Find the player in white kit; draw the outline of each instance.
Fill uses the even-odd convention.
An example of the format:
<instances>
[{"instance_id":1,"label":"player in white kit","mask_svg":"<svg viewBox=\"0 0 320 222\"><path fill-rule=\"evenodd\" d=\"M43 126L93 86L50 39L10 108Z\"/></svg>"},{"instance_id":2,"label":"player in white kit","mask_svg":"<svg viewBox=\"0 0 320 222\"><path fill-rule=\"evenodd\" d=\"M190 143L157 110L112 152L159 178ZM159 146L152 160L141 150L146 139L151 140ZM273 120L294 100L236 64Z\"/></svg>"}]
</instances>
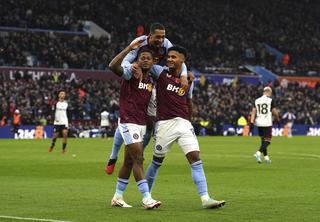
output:
<instances>
[{"instance_id":1,"label":"player in white kit","mask_svg":"<svg viewBox=\"0 0 320 222\"><path fill-rule=\"evenodd\" d=\"M294 121L296 118L296 116L291 112L289 111L285 113L282 117L282 119L286 121L286 125L288 128L288 137L291 138L292 136L292 129Z\"/></svg>"},{"instance_id":2,"label":"player in white kit","mask_svg":"<svg viewBox=\"0 0 320 222\"><path fill-rule=\"evenodd\" d=\"M109 113L105 108L102 113L101 111L100 117L101 117L100 125L101 129L101 137L103 138L105 138L103 137L108 138L108 133L110 124L109 119Z\"/></svg>"},{"instance_id":3,"label":"player in white kit","mask_svg":"<svg viewBox=\"0 0 320 222\"><path fill-rule=\"evenodd\" d=\"M56 140L59 136L63 136L62 149L62 151L63 155L66 151L67 140L68 132L68 121L67 112L68 104L65 100L66 95L65 91L61 90L58 95L59 99L55 106L54 130L54 134L52 139L52 143L48 151L52 152L54 148Z\"/></svg>"},{"instance_id":4,"label":"player in white kit","mask_svg":"<svg viewBox=\"0 0 320 222\"><path fill-rule=\"evenodd\" d=\"M269 87L265 87L263 90L263 95L255 100L255 105L252 110L251 116L250 129L252 130L255 124L258 128L259 135L261 138L261 145L258 151L254 155L259 163L261 163L261 153L263 154L265 159L266 163L271 163L270 159L267 152L267 148L270 144L272 136L272 115L274 115L275 119L279 124L280 121L278 112L275 107L274 100L271 98L272 94L272 89Z\"/></svg>"}]
</instances>

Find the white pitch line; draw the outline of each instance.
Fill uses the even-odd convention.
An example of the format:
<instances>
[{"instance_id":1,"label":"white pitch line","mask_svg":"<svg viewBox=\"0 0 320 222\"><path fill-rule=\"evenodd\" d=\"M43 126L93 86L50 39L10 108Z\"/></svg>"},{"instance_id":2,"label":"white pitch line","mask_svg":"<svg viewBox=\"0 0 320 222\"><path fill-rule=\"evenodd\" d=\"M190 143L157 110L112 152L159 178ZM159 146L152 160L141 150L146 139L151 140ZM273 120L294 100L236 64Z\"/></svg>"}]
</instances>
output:
<instances>
[{"instance_id":1,"label":"white pitch line","mask_svg":"<svg viewBox=\"0 0 320 222\"><path fill-rule=\"evenodd\" d=\"M0 215L0 218L13 219L18 220L22 220L37 221L52 222L73 222L71 221L67 221L59 220L49 219L33 218L20 217L10 216Z\"/></svg>"}]
</instances>

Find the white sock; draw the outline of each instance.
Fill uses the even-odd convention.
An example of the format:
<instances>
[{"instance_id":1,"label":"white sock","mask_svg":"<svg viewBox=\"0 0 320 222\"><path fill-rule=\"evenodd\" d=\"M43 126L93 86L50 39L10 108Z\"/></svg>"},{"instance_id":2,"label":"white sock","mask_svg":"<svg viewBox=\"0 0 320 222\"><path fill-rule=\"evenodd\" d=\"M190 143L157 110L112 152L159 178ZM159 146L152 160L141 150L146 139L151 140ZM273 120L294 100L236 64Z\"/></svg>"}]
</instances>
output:
<instances>
[{"instance_id":1,"label":"white sock","mask_svg":"<svg viewBox=\"0 0 320 222\"><path fill-rule=\"evenodd\" d=\"M262 152L258 151L257 150L256 155L260 156L262 154L260 153Z\"/></svg>"},{"instance_id":2,"label":"white sock","mask_svg":"<svg viewBox=\"0 0 320 222\"><path fill-rule=\"evenodd\" d=\"M266 160L270 160L268 156L264 156L265 161Z\"/></svg>"},{"instance_id":3,"label":"white sock","mask_svg":"<svg viewBox=\"0 0 320 222\"><path fill-rule=\"evenodd\" d=\"M203 195L200 197L202 202L206 201L211 198L208 196L210 195L206 194L204 195Z\"/></svg>"}]
</instances>

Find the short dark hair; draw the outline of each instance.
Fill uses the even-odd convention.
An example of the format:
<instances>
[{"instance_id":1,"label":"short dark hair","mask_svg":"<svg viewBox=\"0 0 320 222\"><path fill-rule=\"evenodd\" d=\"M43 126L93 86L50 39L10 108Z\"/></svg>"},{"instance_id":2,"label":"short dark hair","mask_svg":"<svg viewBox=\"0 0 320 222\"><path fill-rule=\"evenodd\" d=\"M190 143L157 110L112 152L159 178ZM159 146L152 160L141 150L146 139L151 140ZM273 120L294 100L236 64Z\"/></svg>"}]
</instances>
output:
<instances>
[{"instance_id":1,"label":"short dark hair","mask_svg":"<svg viewBox=\"0 0 320 222\"><path fill-rule=\"evenodd\" d=\"M141 53L146 52L150 53L152 56L153 58L153 51L150 49L142 47L142 49L141 47L138 53L138 56L136 57L139 57Z\"/></svg>"},{"instance_id":2,"label":"short dark hair","mask_svg":"<svg viewBox=\"0 0 320 222\"><path fill-rule=\"evenodd\" d=\"M163 30L165 30L164 24L163 26L161 23L153 23L152 25L151 23L150 29L150 33L154 34L152 33L154 33L156 29Z\"/></svg>"},{"instance_id":3,"label":"short dark hair","mask_svg":"<svg viewBox=\"0 0 320 222\"><path fill-rule=\"evenodd\" d=\"M59 89L58 92L58 96L60 93L61 92L67 92L63 89Z\"/></svg>"},{"instance_id":4,"label":"short dark hair","mask_svg":"<svg viewBox=\"0 0 320 222\"><path fill-rule=\"evenodd\" d=\"M185 59L187 59L188 54L187 49L181 46L177 45L173 46L168 49L168 52L172 51L176 51L184 55Z\"/></svg>"}]
</instances>

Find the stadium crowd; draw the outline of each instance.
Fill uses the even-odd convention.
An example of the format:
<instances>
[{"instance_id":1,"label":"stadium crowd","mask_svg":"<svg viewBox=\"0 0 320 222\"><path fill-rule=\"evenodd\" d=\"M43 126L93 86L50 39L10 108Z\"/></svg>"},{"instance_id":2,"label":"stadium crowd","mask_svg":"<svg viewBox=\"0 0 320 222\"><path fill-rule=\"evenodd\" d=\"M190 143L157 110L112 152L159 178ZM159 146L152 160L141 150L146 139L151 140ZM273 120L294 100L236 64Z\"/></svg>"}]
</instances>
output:
<instances>
[{"instance_id":1,"label":"stadium crowd","mask_svg":"<svg viewBox=\"0 0 320 222\"><path fill-rule=\"evenodd\" d=\"M208 1L158 1L131 1L127 0L121 1L112 0L108 1L61 1L29 0L25 1L11 0L1 3L0 11L2 15L0 19L1 26L60 29L77 31L82 29L82 21L87 20L93 21L111 34L111 39L97 39L85 37L75 37L67 39L63 36L51 34L15 33L0 38L1 56L0 65L37 66L100 69L106 69L104 59L108 59L139 34L148 34L148 26L153 22L158 21L164 24L167 30L167 36L172 42L185 46L190 52L189 64L203 71L213 70L220 67L236 68L246 63L264 65L278 74L315 75L320 73L320 39L319 16L320 6L315 0L292 1L286 0L264 1L224 1L220 0ZM288 55L287 66L266 51L265 43ZM24 44L29 41L33 44Z\"/></svg>"},{"instance_id":2,"label":"stadium crowd","mask_svg":"<svg viewBox=\"0 0 320 222\"><path fill-rule=\"evenodd\" d=\"M0 96L1 100L0 115L0 119L7 118L5 124L10 124L15 109L19 109L22 115L22 124L41 124L45 125L53 121L53 116L52 108L57 100L57 93L59 89L65 89L67 93L67 100L69 104L69 117L74 127L79 129L97 127L100 114L103 109L107 109L110 113L110 121L114 130L119 114L119 84L117 81L111 82L104 82L90 79L85 81L74 79L70 82L62 75L54 77L52 76L42 76L40 80L36 81L32 80L28 75L21 77L17 72L15 75L15 81L0 81ZM214 84L207 82L196 84L193 100L194 104L194 111L193 124L199 128L201 121L209 122L206 127L214 134L221 134L223 124L231 124L236 126L238 118L242 116L246 118L250 113L254 100L261 94L263 86L259 86L236 83L228 85L224 84ZM274 95L277 107L282 114L289 110L297 116L296 123L313 125L320 124L320 84L315 88L302 87L297 84L289 84L286 87L276 83L274 86Z\"/></svg>"}]
</instances>

